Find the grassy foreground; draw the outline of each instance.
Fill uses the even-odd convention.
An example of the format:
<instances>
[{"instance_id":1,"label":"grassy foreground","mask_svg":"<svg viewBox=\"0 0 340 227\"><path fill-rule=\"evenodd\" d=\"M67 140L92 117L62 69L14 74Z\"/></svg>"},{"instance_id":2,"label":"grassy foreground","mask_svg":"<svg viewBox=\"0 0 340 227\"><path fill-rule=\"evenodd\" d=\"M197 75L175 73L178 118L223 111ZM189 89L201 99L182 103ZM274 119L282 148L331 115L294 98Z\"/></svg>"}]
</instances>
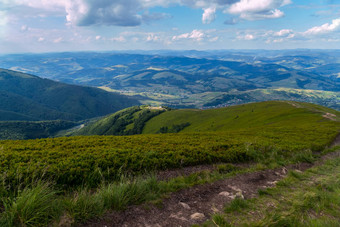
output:
<instances>
[{"instance_id":1,"label":"grassy foreground","mask_svg":"<svg viewBox=\"0 0 340 227\"><path fill-rule=\"evenodd\" d=\"M314 105L310 108L293 106L285 102L283 107L276 103L261 104L264 117L256 119L250 108L239 116L240 128L230 122L230 128L224 131L190 132L185 133L125 136L87 136L19 141L0 141L0 226L22 226L73 225L101 215L107 211L124 209L129 205L151 201L156 202L168 193L182 188L213 181L229 176L225 171L210 173L199 173L186 177L177 178L166 182L157 181L155 177L137 177L150 172L201 164L231 163L253 161L259 169L275 167L297 162L312 162L318 157L317 153L330 145L340 130L340 123L334 120L339 116L337 112ZM329 111L331 119L323 117L324 111ZM197 122L187 127L198 126ZM203 129L206 125L204 120L201 125ZM288 115L285 107L290 111ZM220 170L227 169L221 166Z\"/></svg>"}]
</instances>

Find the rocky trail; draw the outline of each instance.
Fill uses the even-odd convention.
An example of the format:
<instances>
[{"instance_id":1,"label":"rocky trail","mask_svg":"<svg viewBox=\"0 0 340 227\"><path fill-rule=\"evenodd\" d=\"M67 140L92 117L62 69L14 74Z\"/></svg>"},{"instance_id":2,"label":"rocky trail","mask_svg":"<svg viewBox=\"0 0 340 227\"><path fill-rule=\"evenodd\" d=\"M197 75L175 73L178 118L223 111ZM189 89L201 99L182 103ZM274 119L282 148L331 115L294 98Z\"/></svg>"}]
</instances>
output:
<instances>
[{"instance_id":1,"label":"rocky trail","mask_svg":"<svg viewBox=\"0 0 340 227\"><path fill-rule=\"evenodd\" d=\"M134 226L146 227L151 226L182 226L184 227L202 223L210 218L212 214L223 212L223 209L227 203L238 197L246 199L254 197L258 195L258 190L275 186L276 182L280 180L286 176L289 170L303 171L313 166L314 164L305 163L299 164L272 170L271 169L262 171L243 174L208 184L196 186L178 191L170 194L169 197L164 199L161 205L157 205L147 204L129 207L127 210L119 212L112 212L108 213L101 218L87 223L80 226L96 226L100 227L123 226L129 227ZM208 166L197 167L189 168L180 172L173 172L165 173L159 178L164 179L175 176L181 173L185 175L197 171L208 170L212 168ZM339 151L325 156L323 160L334 157L334 155L339 155ZM335 140L331 146L340 145L340 134ZM315 165L321 164L318 161Z\"/></svg>"}]
</instances>

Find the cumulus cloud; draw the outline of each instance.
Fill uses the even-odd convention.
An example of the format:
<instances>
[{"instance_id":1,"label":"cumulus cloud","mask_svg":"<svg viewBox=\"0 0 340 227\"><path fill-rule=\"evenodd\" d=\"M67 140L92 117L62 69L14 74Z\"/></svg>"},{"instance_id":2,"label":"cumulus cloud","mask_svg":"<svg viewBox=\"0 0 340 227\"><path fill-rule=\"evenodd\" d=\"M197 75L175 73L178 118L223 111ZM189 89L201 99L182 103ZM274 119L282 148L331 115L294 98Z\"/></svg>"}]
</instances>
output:
<instances>
[{"instance_id":1,"label":"cumulus cloud","mask_svg":"<svg viewBox=\"0 0 340 227\"><path fill-rule=\"evenodd\" d=\"M255 36L251 34L244 34L246 35L241 35L237 36L237 39L241 40L245 40L249 41L250 40L254 40L255 38Z\"/></svg>"},{"instance_id":2,"label":"cumulus cloud","mask_svg":"<svg viewBox=\"0 0 340 227\"><path fill-rule=\"evenodd\" d=\"M227 11L228 13L239 15L241 19L251 20L270 19L279 18L284 16L284 13L280 10L277 8L287 5L291 3L291 0L240 0L240 1L231 5Z\"/></svg>"},{"instance_id":3,"label":"cumulus cloud","mask_svg":"<svg viewBox=\"0 0 340 227\"><path fill-rule=\"evenodd\" d=\"M160 37L152 33L148 34L148 35L146 39L149 43L150 42L160 41Z\"/></svg>"},{"instance_id":4,"label":"cumulus cloud","mask_svg":"<svg viewBox=\"0 0 340 227\"><path fill-rule=\"evenodd\" d=\"M167 6L171 1L163 0L157 0L153 1L147 0L74 0L14 0L10 1L4 0L0 0L0 2L12 10L21 10L27 15L35 11L35 17L37 11L44 12L48 11L50 16L52 12L65 15L68 24L79 26L104 25L129 26L137 26L144 22L148 22L153 20L157 20L169 17L169 15L160 13L151 13L145 12L149 7L160 6Z\"/></svg>"},{"instance_id":5,"label":"cumulus cloud","mask_svg":"<svg viewBox=\"0 0 340 227\"><path fill-rule=\"evenodd\" d=\"M204 12L202 16L202 23L205 24L209 24L214 21L216 17L215 12L216 14L216 9L215 7L212 7L204 9Z\"/></svg>"},{"instance_id":6,"label":"cumulus cloud","mask_svg":"<svg viewBox=\"0 0 340 227\"><path fill-rule=\"evenodd\" d=\"M332 20L332 23L327 23L320 26L316 26L311 28L305 32L304 31L304 35L316 35L328 33L338 30L340 27L340 18Z\"/></svg>"},{"instance_id":7,"label":"cumulus cloud","mask_svg":"<svg viewBox=\"0 0 340 227\"><path fill-rule=\"evenodd\" d=\"M197 41L202 41L206 36L206 35L203 31L199 30L195 30L197 29L194 30L190 33L185 33L177 36L173 36L172 40L174 41L184 39L191 39Z\"/></svg>"},{"instance_id":8,"label":"cumulus cloud","mask_svg":"<svg viewBox=\"0 0 340 227\"><path fill-rule=\"evenodd\" d=\"M276 36L280 36L280 37L289 35L293 33L293 30L289 29L283 29L275 33Z\"/></svg>"},{"instance_id":9,"label":"cumulus cloud","mask_svg":"<svg viewBox=\"0 0 340 227\"><path fill-rule=\"evenodd\" d=\"M113 1L107 0L73 0L67 2L66 7L67 17L67 21L71 23L79 26L102 25L132 26L136 26L141 24L142 20L142 16L137 13L138 11L142 10L142 6L138 1L132 0L117 0Z\"/></svg>"},{"instance_id":10,"label":"cumulus cloud","mask_svg":"<svg viewBox=\"0 0 340 227\"><path fill-rule=\"evenodd\" d=\"M169 15L161 13L149 13L147 10L153 7L166 7L176 5L184 5L191 8L199 8L203 10L202 19L202 23L207 24L211 23L215 20L217 10L225 10L223 12L238 15L243 19L251 20L277 18L281 17L285 14L277 8L291 3L291 0L0 0L0 4L4 4L12 9L16 7L29 8L29 10L20 10L27 15L36 16L37 11L43 14L48 10L48 16L55 12L59 15L64 15L69 25L84 26L100 25L113 26L137 26L152 21L171 17Z\"/></svg>"}]
</instances>

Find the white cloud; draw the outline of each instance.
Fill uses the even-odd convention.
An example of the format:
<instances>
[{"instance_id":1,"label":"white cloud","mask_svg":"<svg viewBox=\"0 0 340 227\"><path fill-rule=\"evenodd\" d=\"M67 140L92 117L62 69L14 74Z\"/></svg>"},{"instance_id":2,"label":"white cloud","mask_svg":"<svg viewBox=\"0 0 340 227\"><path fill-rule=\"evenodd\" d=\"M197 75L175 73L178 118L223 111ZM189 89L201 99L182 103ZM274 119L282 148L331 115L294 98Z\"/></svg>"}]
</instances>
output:
<instances>
[{"instance_id":1,"label":"white cloud","mask_svg":"<svg viewBox=\"0 0 340 227\"><path fill-rule=\"evenodd\" d=\"M215 20L216 16L216 9L215 7L212 7L204 9L204 12L202 16L202 23L205 24L209 24Z\"/></svg>"},{"instance_id":2,"label":"white cloud","mask_svg":"<svg viewBox=\"0 0 340 227\"><path fill-rule=\"evenodd\" d=\"M150 42L153 41L160 41L160 37L152 33L148 34L148 35L146 40Z\"/></svg>"},{"instance_id":3,"label":"white cloud","mask_svg":"<svg viewBox=\"0 0 340 227\"><path fill-rule=\"evenodd\" d=\"M39 37L38 40L38 42L42 42L46 40L45 39L44 37Z\"/></svg>"},{"instance_id":4,"label":"white cloud","mask_svg":"<svg viewBox=\"0 0 340 227\"><path fill-rule=\"evenodd\" d=\"M240 40L247 40L248 41L256 39L255 38L255 36L251 34L244 34L246 35L241 35L237 36L237 39Z\"/></svg>"},{"instance_id":5,"label":"white cloud","mask_svg":"<svg viewBox=\"0 0 340 227\"><path fill-rule=\"evenodd\" d=\"M290 35L293 33L293 30L289 29L284 29L280 30L280 31L275 33L275 36L281 36L279 37Z\"/></svg>"},{"instance_id":6,"label":"white cloud","mask_svg":"<svg viewBox=\"0 0 340 227\"><path fill-rule=\"evenodd\" d=\"M218 41L219 37L217 36L215 37L214 37L208 40L211 42L215 42Z\"/></svg>"},{"instance_id":7,"label":"white cloud","mask_svg":"<svg viewBox=\"0 0 340 227\"><path fill-rule=\"evenodd\" d=\"M186 39L191 39L197 41L202 41L205 37L206 36L204 32L200 30L196 30L196 29L194 30L190 33L185 33L178 36L173 36L172 39L173 41L177 40Z\"/></svg>"},{"instance_id":8,"label":"white cloud","mask_svg":"<svg viewBox=\"0 0 340 227\"><path fill-rule=\"evenodd\" d=\"M63 38L61 37L55 39L54 38L53 43L59 43L63 41Z\"/></svg>"},{"instance_id":9,"label":"white cloud","mask_svg":"<svg viewBox=\"0 0 340 227\"><path fill-rule=\"evenodd\" d=\"M111 41L120 42L126 42L126 38L124 36L120 36L118 37L114 37L110 39Z\"/></svg>"},{"instance_id":10,"label":"white cloud","mask_svg":"<svg viewBox=\"0 0 340 227\"><path fill-rule=\"evenodd\" d=\"M102 37L99 35L98 34L95 38L95 40L100 40Z\"/></svg>"},{"instance_id":11,"label":"white cloud","mask_svg":"<svg viewBox=\"0 0 340 227\"><path fill-rule=\"evenodd\" d=\"M203 10L202 19L202 23L209 24L215 20L217 10L224 10L224 12L239 15L241 18L249 20L277 18L281 17L285 14L277 8L291 3L291 0L0 0L0 4L9 6L5 8L12 10L17 8L21 8L20 12L26 15L34 17L38 16L38 14L42 16L51 15L65 16L66 20L69 25L82 26L102 25L111 26L137 26L152 21L170 17L170 15L162 13L149 13L148 9L155 7L167 7L175 5L186 6L192 8L199 8ZM1 18L0 23L4 23Z\"/></svg>"},{"instance_id":12,"label":"white cloud","mask_svg":"<svg viewBox=\"0 0 340 227\"><path fill-rule=\"evenodd\" d=\"M284 13L278 9L278 8L286 5L291 3L291 0L240 0L240 1L231 5L227 12L238 15L243 19L249 20L270 19L279 18L284 16Z\"/></svg>"},{"instance_id":13,"label":"white cloud","mask_svg":"<svg viewBox=\"0 0 340 227\"><path fill-rule=\"evenodd\" d=\"M328 33L338 30L340 27L340 18L336 19L334 19L331 24L327 23L320 26L316 26L312 28L311 28L305 32L304 31L304 35L316 35Z\"/></svg>"}]
</instances>

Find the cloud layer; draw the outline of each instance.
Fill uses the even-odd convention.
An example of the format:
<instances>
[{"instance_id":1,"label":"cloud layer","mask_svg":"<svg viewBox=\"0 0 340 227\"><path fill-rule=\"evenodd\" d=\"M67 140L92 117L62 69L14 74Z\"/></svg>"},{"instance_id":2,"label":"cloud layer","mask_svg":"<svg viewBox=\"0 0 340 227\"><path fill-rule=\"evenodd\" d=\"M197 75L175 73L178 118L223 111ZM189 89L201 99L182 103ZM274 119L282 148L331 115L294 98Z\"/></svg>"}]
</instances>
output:
<instances>
[{"instance_id":1,"label":"cloud layer","mask_svg":"<svg viewBox=\"0 0 340 227\"><path fill-rule=\"evenodd\" d=\"M202 19L202 24L210 24L215 20L217 11L236 15L245 20L269 19L282 17L284 14L279 8L292 2L289 0L198 0L116 0L28 0L0 0L0 4L13 8L26 8L21 12L36 12L35 10L46 11L50 13L53 12L65 15L67 23L71 25L82 26L100 25L109 26L137 26L149 21L156 20L168 17L169 16L158 13L151 14L147 11L154 7L167 7L173 5L180 5L203 10Z\"/></svg>"}]
</instances>

